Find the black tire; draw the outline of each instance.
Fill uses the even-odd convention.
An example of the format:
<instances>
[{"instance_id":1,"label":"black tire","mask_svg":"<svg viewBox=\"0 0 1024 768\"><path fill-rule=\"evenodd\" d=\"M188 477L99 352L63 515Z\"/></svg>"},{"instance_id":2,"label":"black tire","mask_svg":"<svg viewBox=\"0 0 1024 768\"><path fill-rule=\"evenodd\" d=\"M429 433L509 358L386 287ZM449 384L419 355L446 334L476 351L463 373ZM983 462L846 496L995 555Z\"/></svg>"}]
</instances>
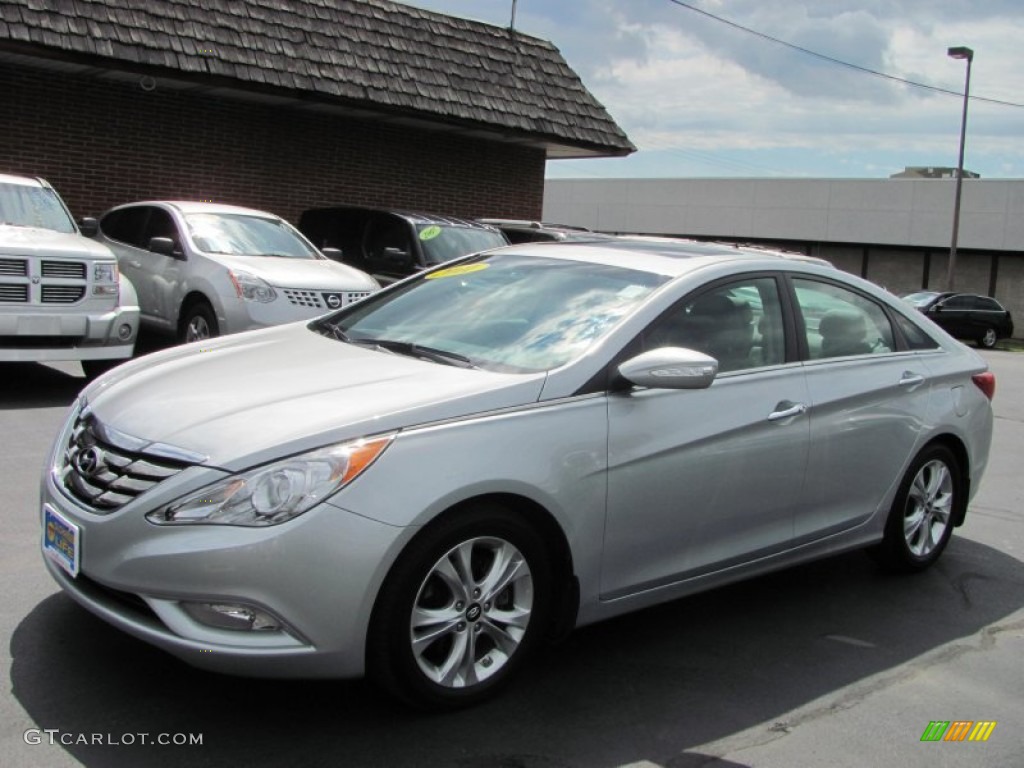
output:
<instances>
[{"instance_id":1,"label":"black tire","mask_svg":"<svg viewBox=\"0 0 1024 768\"><path fill-rule=\"evenodd\" d=\"M996 330L991 327L985 329L982 336L979 337L977 341L978 346L987 349L991 349L995 347L998 340L998 336Z\"/></svg>"},{"instance_id":2,"label":"black tire","mask_svg":"<svg viewBox=\"0 0 1024 768\"><path fill-rule=\"evenodd\" d=\"M96 360L82 360L81 365L84 373L87 379L91 380L127 361L126 359L100 359Z\"/></svg>"},{"instance_id":3,"label":"black tire","mask_svg":"<svg viewBox=\"0 0 1024 768\"><path fill-rule=\"evenodd\" d=\"M204 300L200 300L188 305L182 314L179 324L179 341L185 343L213 338L219 335L219 328L215 313L209 303Z\"/></svg>"},{"instance_id":4,"label":"black tire","mask_svg":"<svg viewBox=\"0 0 1024 768\"><path fill-rule=\"evenodd\" d=\"M402 553L383 584L372 615L367 650L367 675L390 692L418 709L449 710L475 705L491 697L504 687L543 639L550 624L552 584L548 553L540 535L514 511L495 503L479 503L455 512L424 530ZM414 616L421 616L420 642L415 644ZM508 577L495 580L501 586L490 592L488 582L500 573ZM458 564L469 562L469 577ZM517 563L512 569L501 563Z\"/></svg>"},{"instance_id":5,"label":"black tire","mask_svg":"<svg viewBox=\"0 0 1024 768\"><path fill-rule=\"evenodd\" d=\"M908 469L899 487L887 521L883 541L871 550L872 555L890 569L903 572L916 572L924 570L937 561L948 543L961 506L966 503L964 482L958 461L950 449L945 446L936 444L927 447L918 455Z\"/></svg>"}]
</instances>

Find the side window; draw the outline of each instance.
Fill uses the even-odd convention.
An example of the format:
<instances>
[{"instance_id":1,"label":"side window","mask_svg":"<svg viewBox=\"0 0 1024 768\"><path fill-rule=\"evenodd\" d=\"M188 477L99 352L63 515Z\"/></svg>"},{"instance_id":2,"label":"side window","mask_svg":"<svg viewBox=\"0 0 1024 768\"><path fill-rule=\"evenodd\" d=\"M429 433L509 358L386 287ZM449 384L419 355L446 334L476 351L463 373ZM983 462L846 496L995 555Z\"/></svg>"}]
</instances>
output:
<instances>
[{"instance_id":1,"label":"side window","mask_svg":"<svg viewBox=\"0 0 1024 768\"><path fill-rule=\"evenodd\" d=\"M938 348L938 343L919 327L904 316L898 313L894 313L895 322L907 343L908 347L913 350L930 349Z\"/></svg>"},{"instance_id":2,"label":"side window","mask_svg":"<svg viewBox=\"0 0 1024 768\"><path fill-rule=\"evenodd\" d=\"M883 309L873 301L857 293L830 283L794 278L793 283L799 310L803 318L809 357L813 359L887 353L895 349L892 327Z\"/></svg>"},{"instance_id":3,"label":"side window","mask_svg":"<svg viewBox=\"0 0 1024 768\"><path fill-rule=\"evenodd\" d=\"M986 297L978 297L979 309L987 311L1003 311L1002 307L996 300Z\"/></svg>"},{"instance_id":4,"label":"side window","mask_svg":"<svg viewBox=\"0 0 1024 768\"><path fill-rule=\"evenodd\" d=\"M143 235L141 241L143 247L148 249L151 239L157 237L169 238L174 242L176 247L181 248L181 239L171 214L160 208L149 208L150 214L143 229Z\"/></svg>"},{"instance_id":5,"label":"side window","mask_svg":"<svg viewBox=\"0 0 1024 768\"><path fill-rule=\"evenodd\" d=\"M972 297L964 295L949 297L943 304L943 309L954 310L966 310L974 308L974 302Z\"/></svg>"},{"instance_id":6,"label":"side window","mask_svg":"<svg viewBox=\"0 0 1024 768\"><path fill-rule=\"evenodd\" d=\"M733 371L780 364L785 361L785 336L778 287L775 279L763 277L729 283L687 298L653 323L644 336L644 348L649 349L670 346L690 348L717 358L721 372Z\"/></svg>"},{"instance_id":7,"label":"side window","mask_svg":"<svg viewBox=\"0 0 1024 768\"><path fill-rule=\"evenodd\" d=\"M142 207L134 207L113 211L104 216L100 222L100 228L103 234L113 240L137 247L142 247L142 229L146 216L146 209Z\"/></svg>"}]
</instances>

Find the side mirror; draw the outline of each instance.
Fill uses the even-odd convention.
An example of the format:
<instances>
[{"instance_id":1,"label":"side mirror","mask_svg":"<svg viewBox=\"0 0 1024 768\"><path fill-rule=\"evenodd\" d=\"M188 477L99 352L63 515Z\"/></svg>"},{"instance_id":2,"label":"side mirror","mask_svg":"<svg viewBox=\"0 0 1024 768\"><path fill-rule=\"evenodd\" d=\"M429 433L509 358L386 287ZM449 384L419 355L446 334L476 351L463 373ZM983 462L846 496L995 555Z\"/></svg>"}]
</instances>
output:
<instances>
[{"instance_id":1,"label":"side mirror","mask_svg":"<svg viewBox=\"0 0 1024 768\"><path fill-rule=\"evenodd\" d=\"M387 247L383 249L382 257L391 267L406 269L411 269L412 265L412 261L408 252L400 248L394 247Z\"/></svg>"},{"instance_id":2,"label":"side mirror","mask_svg":"<svg viewBox=\"0 0 1024 768\"><path fill-rule=\"evenodd\" d=\"M333 247L323 247L320 252L333 261L344 262L344 255L341 249Z\"/></svg>"},{"instance_id":3,"label":"side mirror","mask_svg":"<svg viewBox=\"0 0 1024 768\"><path fill-rule=\"evenodd\" d=\"M174 258L180 258L180 253L176 252L174 241L170 238L164 237L154 237L149 241L148 248L149 251Z\"/></svg>"},{"instance_id":4,"label":"side mirror","mask_svg":"<svg viewBox=\"0 0 1024 768\"><path fill-rule=\"evenodd\" d=\"M96 236L98 234L99 228L97 219L90 217L83 217L78 222L78 226L80 231L83 236L91 238Z\"/></svg>"},{"instance_id":5,"label":"side mirror","mask_svg":"<svg viewBox=\"0 0 1024 768\"><path fill-rule=\"evenodd\" d=\"M661 389L704 389L710 386L718 372L719 364L716 359L702 353L689 349L674 347L664 347L642 353L618 365L618 373L627 381L638 386Z\"/></svg>"}]
</instances>

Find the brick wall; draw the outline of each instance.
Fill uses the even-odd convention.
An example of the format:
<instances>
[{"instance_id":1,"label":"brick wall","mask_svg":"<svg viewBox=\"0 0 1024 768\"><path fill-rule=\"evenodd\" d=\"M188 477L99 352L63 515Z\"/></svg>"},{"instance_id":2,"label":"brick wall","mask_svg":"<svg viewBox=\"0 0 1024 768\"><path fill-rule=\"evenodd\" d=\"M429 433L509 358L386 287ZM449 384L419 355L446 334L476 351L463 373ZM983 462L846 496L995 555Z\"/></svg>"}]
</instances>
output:
<instances>
[{"instance_id":1,"label":"brick wall","mask_svg":"<svg viewBox=\"0 0 1024 768\"><path fill-rule=\"evenodd\" d=\"M112 205L144 199L205 199L269 210L295 222L303 209L332 202L406 208L471 217L540 218L542 207L545 157L542 150L342 117L175 91L164 85L145 93L135 81L128 83L19 67L0 63L0 172L42 176L55 186L76 216L97 215Z\"/></svg>"}]
</instances>

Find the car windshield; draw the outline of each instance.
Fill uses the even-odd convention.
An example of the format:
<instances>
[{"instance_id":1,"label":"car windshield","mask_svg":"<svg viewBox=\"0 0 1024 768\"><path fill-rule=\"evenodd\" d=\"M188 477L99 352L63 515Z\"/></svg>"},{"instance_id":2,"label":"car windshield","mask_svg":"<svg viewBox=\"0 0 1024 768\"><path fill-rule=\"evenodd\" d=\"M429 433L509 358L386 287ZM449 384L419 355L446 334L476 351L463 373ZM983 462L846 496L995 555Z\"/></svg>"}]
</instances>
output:
<instances>
[{"instance_id":1,"label":"car windshield","mask_svg":"<svg viewBox=\"0 0 1024 768\"><path fill-rule=\"evenodd\" d=\"M271 256L304 259L318 259L318 253L286 222L279 218L246 214L224 213L192 213L185 216L191 238L196 248L207 253L248 256Z\"/></svg>"},{"instance_id":2,"label":"car windshield","mask_svg":"<svg viewBox=\"0 0 1024 768\"><path fill-rule=\"evenodd\" d=\"M64 233L76 232L74 223L55 192L51 188L22 184L0 183L0 224L42 228Z\"/></svg>"},{"instance_id":3,"label":"car windshield","mask_svg":"<svg viewBox=\"0 0 1024 768\"><path fill-rule=\"evenodd\" d=\"M427 265L432 266L473 253L507 245L507 241L500 232L488 229L430 224L422 224L417 227L418 236L421 242Z\"/></svg>"},{"instance_id":4,"label":"car windshield","mask_svg":"<svg viewBox=\"0 0 1024 768\"><path fill-rule=\"evenodd\" d=\"M364 344L437 361L440 353L474 367L503 372L537 372L556 368L582 355L651 292L668 279L663 276L620 267L499 252L479 256L410 281L317 322L312 328L351 343Z\"/></svg>"}]
</instances>

